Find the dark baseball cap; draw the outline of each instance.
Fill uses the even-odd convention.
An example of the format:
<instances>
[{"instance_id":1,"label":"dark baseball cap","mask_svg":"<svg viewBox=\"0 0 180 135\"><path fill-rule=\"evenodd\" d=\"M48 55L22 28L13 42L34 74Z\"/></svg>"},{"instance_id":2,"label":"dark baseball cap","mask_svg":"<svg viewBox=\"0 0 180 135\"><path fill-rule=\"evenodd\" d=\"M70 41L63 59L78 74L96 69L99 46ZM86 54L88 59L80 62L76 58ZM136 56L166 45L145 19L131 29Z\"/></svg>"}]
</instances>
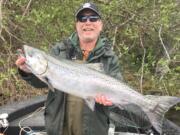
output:
<instances>
[{"instance_id":1,"label":"dark baseball cap","mask_svg":"<svg viewBox=\"0 0 180 135\"><path fill-rule=\"evenodd\" d=\"M96 5L92 3L88 3L90 2L86 3L85 3L82 5L80 7L77 11L75 15L76 19L82 11L86 9L89 9L93 11L101 18L101 15Z\"/></svg>"}]
</instances>

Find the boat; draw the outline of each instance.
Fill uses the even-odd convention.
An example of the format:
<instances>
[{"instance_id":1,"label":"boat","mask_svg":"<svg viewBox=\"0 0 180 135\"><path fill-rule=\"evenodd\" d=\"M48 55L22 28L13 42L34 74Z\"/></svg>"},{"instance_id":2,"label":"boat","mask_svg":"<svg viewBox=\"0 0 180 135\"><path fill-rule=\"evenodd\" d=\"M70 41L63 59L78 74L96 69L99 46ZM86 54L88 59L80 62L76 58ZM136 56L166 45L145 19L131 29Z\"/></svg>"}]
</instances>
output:
<instances>
[{"instance_id":1,"label":"boat","mask_svg":"<svg viewBox=\"0 0 180 135\"><path fill-rule=\"evenodd\" d=\"M0 123L0 133L2 134L9 135L13 135L26 134L31 132L32 131L44 131L45 129L44 124L45 126L44 119L44 113L43 109L46 98L46 95L42 96L36 96L28 100L24 101L16 102L9 104L0 107L0 115L4 115L8 114L7 120L8 124L8 126L7 127L3 127ZM38 109L42 109L41 111ZM0 121L2 120L1 118ZM31 116L33 117L30 117Z\"/></svg>"},{"instance_id":2,"label":"boat","mask_svg":"<svg viewBox=\"0 0 180 135\"><path fill-rule=\"evenodd\" d=\"M2 106L0 108L0 135L46 135L45 129L44 116L44 106L47 95L42 95L44 96L36 96L28 100L24 101L16 102ZM119 126L115 126L112 122L110 125L109 131L108 135L160 135L152 129L146 132L139 128L136 128L134 124L134 127L131 120L128 124L124 125L122 124ZM180 126L177 125L171 121L167 119L164 119L163 126L163 131L164 135L180 135ZM121 119L124 124L123 120L125 120L122 116ZM128 122L127 120L126 118L126 122Z\"/></svg>"}]
</instances>

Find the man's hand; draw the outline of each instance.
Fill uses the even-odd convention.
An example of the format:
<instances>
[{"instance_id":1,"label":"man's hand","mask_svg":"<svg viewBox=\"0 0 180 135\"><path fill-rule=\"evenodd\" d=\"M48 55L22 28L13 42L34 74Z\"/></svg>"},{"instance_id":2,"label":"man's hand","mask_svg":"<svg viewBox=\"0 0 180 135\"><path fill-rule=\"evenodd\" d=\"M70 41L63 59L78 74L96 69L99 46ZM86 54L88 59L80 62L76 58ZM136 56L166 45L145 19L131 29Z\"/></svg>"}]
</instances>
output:
<instances>
[{"instance_id":1,"label":"man's hand","mask_svg":"<svg viewBox=\"0 0 180 135\"><path fill-rule=\"evenodd\" d=\"M106 96L102 95L97 95L95 99L96 102L105 106L109 106L113 105L112 101L107 98Z\"/></svg>"},{"instance_id":2,"label":"man's hand","mask_svg":"<svg viewBox=\"0 0 180 135\"><path fill-rule=\"evenodd\" d=\"M26 62L26 58L22 55L19 55L18 58L15 63L18 68L23 71L27 73L31 73L31 72L27 67L25 63ZM21 53L22 53L22 50L17 50Z\"/></svg>"}]
</instances>

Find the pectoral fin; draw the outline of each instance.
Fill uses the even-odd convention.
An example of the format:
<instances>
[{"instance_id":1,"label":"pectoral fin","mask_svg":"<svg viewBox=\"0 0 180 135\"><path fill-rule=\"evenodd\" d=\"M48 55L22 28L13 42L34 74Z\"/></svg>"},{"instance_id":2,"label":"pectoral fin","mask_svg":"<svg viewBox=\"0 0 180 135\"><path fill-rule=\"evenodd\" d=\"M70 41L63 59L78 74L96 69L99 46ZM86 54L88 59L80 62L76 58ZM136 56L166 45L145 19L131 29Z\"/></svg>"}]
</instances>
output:
<instances>
[{"instance_id":1,"label":"pectoral fin","mask_svg":"<svg viewBox=\"0 0 180 135\"><path fill-rule=\"evenodd\" d=\"M48 86L48 88L54 92L55 90L47 77L45 77L42 79Z\"/></svg>"},{"instance_id":2,"label":"pectoral fin","mask_svg":"<svg viewBox=\"0 0 180 135\"><path fill-rule=\"evenodd\" d=\"M95 101L96 100L92 97L88 97L88 99L87 97L85 101L89 108L93 111L94 111Z\"/></svg>"},{"instance_id":3,"label":"pectoral fin","mask_svg":"<svg viewBox=\"0 0 180 135\"><path fill-rule=\"evenodd\" d=\"M50 90L54 92L55 90L51 84L49 82L48 86Z\"/></svg>"}]
</instances>

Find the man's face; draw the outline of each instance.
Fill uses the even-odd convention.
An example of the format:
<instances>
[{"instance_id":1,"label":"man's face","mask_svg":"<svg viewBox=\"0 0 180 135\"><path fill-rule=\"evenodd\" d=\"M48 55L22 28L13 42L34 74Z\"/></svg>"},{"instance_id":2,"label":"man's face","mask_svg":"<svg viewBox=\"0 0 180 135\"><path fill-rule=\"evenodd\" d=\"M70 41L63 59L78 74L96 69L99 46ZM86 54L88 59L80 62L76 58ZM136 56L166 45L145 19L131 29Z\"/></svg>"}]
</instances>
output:
<instances>
[{"instance_id":1,"label":"man's face","mask_svg":"<svg viewBox=\"0 0 180 135\"><path fill-rule=\"evenodd\" d=\"M84 42L89 42L96 41L98 37L99 36L103 26L103 24L101 20L97 14L90 10L84 10L80 15L77 20L76 25L76 29L80 40Z\"/></svg>"}]
</instances>

